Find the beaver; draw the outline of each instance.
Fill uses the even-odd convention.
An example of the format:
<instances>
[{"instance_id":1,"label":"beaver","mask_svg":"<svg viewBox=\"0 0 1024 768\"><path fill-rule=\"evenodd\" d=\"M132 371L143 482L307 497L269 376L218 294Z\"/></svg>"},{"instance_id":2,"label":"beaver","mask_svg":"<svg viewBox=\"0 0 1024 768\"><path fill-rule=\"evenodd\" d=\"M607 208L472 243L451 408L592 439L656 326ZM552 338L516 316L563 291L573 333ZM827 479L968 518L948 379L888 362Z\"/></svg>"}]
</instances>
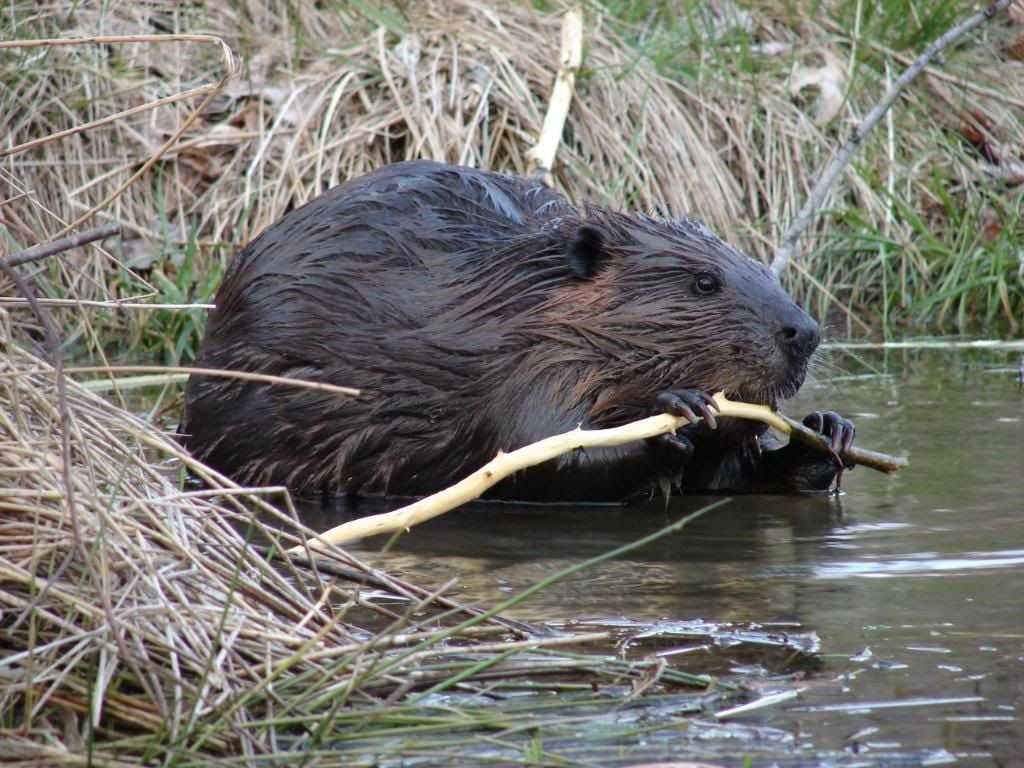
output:
<instances>
[{"instance_id":1,"label":"beaver","mask_svg":"<svg viewBox=\"0 0 1024 768\"><path fill-rule=\"evenodd\" d=\"M187 384L181 432L193 455L243 483L282 484L300 492L419 496L439 490L480 467L497 454L570 429L610 427L659 412L703 418L673 435L613 448L580 450L517 474L491 489L491 497L537 501L620 500L661 488L759 492L827 489L841 467L835 460L793 444L779 446L755 422L716 417L708 393L721 391L736 399L773 405L798 391L819 341L818 324L796 305L765 266L730 246L693 219L670 220L573 204L535 179L425 161L392 164L327 191L265 230L234 257L216 296L196 364L358 387L363 395L347 398L321 391L193 374ZM833 412L811 414L806 421L839 448L853 441L853 425Z\"/></svg>"}]
</instances>

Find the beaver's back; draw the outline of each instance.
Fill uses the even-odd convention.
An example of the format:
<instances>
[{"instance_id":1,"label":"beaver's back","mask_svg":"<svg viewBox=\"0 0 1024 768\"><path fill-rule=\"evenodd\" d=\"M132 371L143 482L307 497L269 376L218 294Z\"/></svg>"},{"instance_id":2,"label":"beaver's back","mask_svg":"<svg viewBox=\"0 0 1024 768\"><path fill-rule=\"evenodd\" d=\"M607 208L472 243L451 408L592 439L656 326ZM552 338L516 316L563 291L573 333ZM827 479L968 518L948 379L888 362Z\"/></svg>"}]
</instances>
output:
<instances>
[{"instance_id":1,"label":"beaver's back","mask_svg":"<svg viewBox=\"0 0 1024 768\"><path fill-rule=\"evenodd\" d=\"M257 237L236 256L216 297L197 365L315 380L364 389L364 397L343 402L335 396L294 388L192 376L186 391L186 410L182 430L192 452L212 465L245 482L286 483L296 488L323 484L338 467L388 480L389 467L368 465L396 427L434 441L442 420L457 417L447 406L484 374L487 355L508 345L510 304L543 301L545 260L532 258L533 249L518 247L560 216L575 213L566 200L533 180L422 161L391 165L330 191L290 213Z\"/></svg>"}]
</instances>

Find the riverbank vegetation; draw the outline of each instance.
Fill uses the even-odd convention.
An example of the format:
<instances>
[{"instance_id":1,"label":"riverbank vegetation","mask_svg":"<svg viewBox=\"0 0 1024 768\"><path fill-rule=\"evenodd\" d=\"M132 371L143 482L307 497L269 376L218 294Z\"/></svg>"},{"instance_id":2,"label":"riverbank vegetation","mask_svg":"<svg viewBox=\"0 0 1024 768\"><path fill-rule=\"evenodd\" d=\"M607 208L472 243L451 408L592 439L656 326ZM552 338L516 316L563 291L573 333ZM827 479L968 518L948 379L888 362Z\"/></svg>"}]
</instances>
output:
<instances>
[{"instance_id":1,"label":"riverbank vegetation","mask_svg":"<svg viewBox=\"0 0 1024 768\"><path fill-rule=\"evenodd\" d=\"M51 297L207 303L233 250L292 208L345 179L387 162L420 156L523 172L525 152L539 131L557 62L560 16L557 3L390 2L368 0L357 3L76 4L40 12L32 3L13 4L0 21L6 40L103 34L208 33L222 36L240 57L241 70L150 169L99 214L128 227L124 246L45 266ZM713 3L610 0L587 7L584 61L556 170L557 184L575 199L698 218L766 261L829 155L914 55L973 6L968 2L891 0L884 3ZM803 246L802 259L785 279L836 335L1017 328L1024 308L1020 243L1024 164L1019 137L1024 134L1023 12L1017 7L954 47L908 90L844 174ZM11 147L216 81L226 69L216 44L143 41L5 50L0 63L0 107L8 118L5 145ZM3 158L4 239L11 250L43 240L104 200L161 149L191 112L198 98L158 107ZM174 363L191 360L201 331L203 309L179 311L92 310L87 320L67 312L66 325L80 348Z\"/></svg>"}]
</instances>

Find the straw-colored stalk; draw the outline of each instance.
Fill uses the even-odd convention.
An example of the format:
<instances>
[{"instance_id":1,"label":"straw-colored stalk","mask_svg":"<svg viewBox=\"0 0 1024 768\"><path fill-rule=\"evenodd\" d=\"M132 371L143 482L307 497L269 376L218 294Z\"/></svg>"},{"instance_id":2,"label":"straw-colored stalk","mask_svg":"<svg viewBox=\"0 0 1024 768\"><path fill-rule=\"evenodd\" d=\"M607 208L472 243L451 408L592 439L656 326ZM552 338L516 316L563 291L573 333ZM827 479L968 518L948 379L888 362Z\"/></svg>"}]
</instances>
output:
<instances>
[{"instance_id":1,"label":"straw-colored stalk","mask_svg":"<svg viewBox=\"0 0 1024 768\"><path fill-rule=\"evenodd\" d=\"M129 765L183 757L202 766L241 750L240 733L259 753L271 753L293 724L273 717L298 702L313 722L333 723L337 701L354 710L377 708L388 693L401 697L414 687L444 687L475 676L480 665L472 650L490 654L488 672L529 671L529 648L601 640L604 633L583 633L553 641L532 637L528 626L462 606L443 594L449 585L428 589L403 582L338 550L303 567L299 562L271 565L246 532L279 551L316 534L299 524L284 488L241 488L190 458L170 436L67 379L65 436L52 368L11 337L10 316L0 309L0 568L0 606L3 622L0 661L0 754L39 764ZM367 583L391 596L382 602L325 574ZM183 466L202 477L207 488L196 492L180 489ZM67 482L76 492L74 520L68 511ZM555 660L552 669L572 667L576 659ZM254 732L244 730L261 717L267 722ZM518 637L512 643L496 643L511 631ZM66 457L60 446L64 438L71 443ZM376 616L372 629L358 622ZM461 648L445 644L458 637Z\"/></svg>"},{"instance_id":2,"label":"straw-colored stalk","mask_svg":"<svg viewBox=\"0 0 1024 768\"><path fill-rule=\"evenodd\" d=\"M562 26L560 68L558 72L540 135L535 146L528 151L529 171L534 174L540 174L545 184L553 187L554 179L551 171L569 112L574 91L576 75L582 62L583 36L583 16L581 7L575 7L565 14Z\"/></svg>"},{"instance_id":3,"label":"straw-colored stalk","mask_svg":"<svg viewBox=\"0 0 1024 768\"><path fill-rule=\"evenodd\" d=\"M218 48L221 55L223 71L217 80L175 95L154 100L100 119L75 125L63 131L51 132L0 151L0 157L18 154L33 148L119 121L127 117L198 96L203 97L167 140L111 193L62 228L52 237L59 238L73 231L116 200L136 181L145 175L189 129L212 100L240 70L240 64L227 43L221 38L214 35L176 34L165 35L138 34L134 35L93 35L82 37L0 41L0 48L76 47L81 46L186 43L212 44Z\"/></svg>"}]
</instances>

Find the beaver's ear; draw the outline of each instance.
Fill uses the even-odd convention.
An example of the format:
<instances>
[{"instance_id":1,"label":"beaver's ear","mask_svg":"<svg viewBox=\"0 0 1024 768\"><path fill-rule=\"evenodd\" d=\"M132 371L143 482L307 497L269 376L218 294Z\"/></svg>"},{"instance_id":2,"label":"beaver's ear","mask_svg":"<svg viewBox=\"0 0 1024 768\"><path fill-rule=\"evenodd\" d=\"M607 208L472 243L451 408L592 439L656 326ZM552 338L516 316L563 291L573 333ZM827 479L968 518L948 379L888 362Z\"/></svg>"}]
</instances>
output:
<instances>
[{"instance_id":1,"label":"beaver's ear","mask_svg":"<svg viewBox=\"0 0 1024 768\"><path fill-rule=\"evenodd\" d=\"M581 225L569 245L567 255L570 268L574 275L582 280L592 277L600 268L606 257L604 246L604 238L600 230L590 225Z\"/></svg>"}]
</instances>

